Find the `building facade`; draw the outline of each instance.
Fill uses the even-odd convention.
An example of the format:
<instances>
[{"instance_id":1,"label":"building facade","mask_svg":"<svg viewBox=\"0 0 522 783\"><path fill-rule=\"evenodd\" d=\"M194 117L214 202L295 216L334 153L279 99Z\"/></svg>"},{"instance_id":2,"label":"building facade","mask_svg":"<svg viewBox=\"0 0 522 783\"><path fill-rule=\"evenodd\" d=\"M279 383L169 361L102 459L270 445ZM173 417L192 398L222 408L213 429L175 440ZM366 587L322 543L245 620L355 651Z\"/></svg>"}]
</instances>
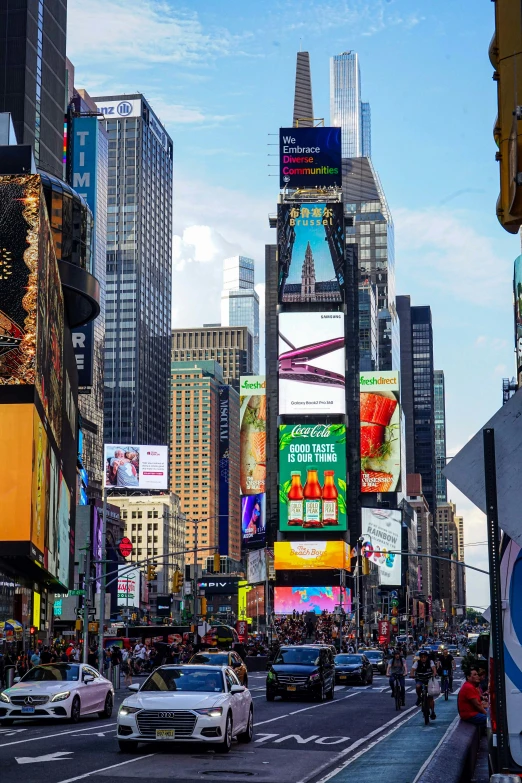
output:
<instances>
[{"instance_id":1,"label":"building facade","mask_svg":"<svg viewBox=\"0 0 522 783\"><path fill-rule=\"evenodd\" d=\"M330 125L342 128L342 158L348 158L371 157L371 115L369 103L361 102L361 77L358 53L351 51L347 51L330 58Z\"/></svg>"},{"instance_id":2,"label":"building facade","mask_svg":"<svg viewBox=\"0 0 522 783\"><path fill-rule=\"evenodd\" d=\"M445 385L444 372L441 370L434 370L434 405L435 427L435 457L436 473L435 477L436 495L437 503L443 503L447 502L447 480L443 472L446 465L446 427L445 404Z\"/></svg>"},{"instance_id":3,"label":"building facade","mask_svg":"<svg viewBox=\"0 0 522 783\"><path fill-rule=\"evenodd\" d=\"M253 355L252 360L253 374L259 374L259 297L255 289L255 279L254 260L242 256L235 256L224 260L223 288L221 296L221 326L247 326L253 337Z\"/></svg>"},{"instance_id":4,"label":"building facade","mask_svg":"<svg viewBox=\"0 0 522 783\"><path fill-rule=\"evenodd\" d=\"M456 506L450 502L438 504L436 512L436 523L439 541L439 553L442 559L439 564L441 606L445 620L450 624L454 624L458 603L458 567L456 563L458 558L459 536L456 520Z\"/></svg>"},{"instance_id":5,"label":"building facade","mask_svg":"<svg viewBox=\"0 0 522 783\"><path fill-rule=\"evenodd\" d=\"M168 443L168 427L171 330L172 210L173 142L142 94L94 97L98 110L106 116L103 122L109 138L106 279L106 312L104 438L106 443L139 443L159 445Z\"/></svg>"},{"instance_id":6,"label":"building facade","mask_svg":"<svg viewBox=\"0 0 522 783\"><path fill-rule=\"evenodd\" d=\"M203 327L191 329L172 329L172 362L179 362L185 361L198 363L211 361L218 362L222 369L222 383L232 386L235 390L239 390L239 382L240 376L253 374L254 337L248 326L227 327L219 325L204 325Z\"/></svg>"}]
</instances>

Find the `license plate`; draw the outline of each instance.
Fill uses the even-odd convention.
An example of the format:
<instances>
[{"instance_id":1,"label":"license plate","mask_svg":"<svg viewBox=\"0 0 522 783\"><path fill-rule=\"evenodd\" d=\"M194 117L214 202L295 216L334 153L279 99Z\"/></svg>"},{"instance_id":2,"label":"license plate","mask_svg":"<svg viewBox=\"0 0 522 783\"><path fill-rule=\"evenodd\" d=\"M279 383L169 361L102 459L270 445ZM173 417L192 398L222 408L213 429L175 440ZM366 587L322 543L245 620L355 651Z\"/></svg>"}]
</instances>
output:
<instances>
[{"instance_id":1,"label":"license plate","mask_svg":"<svg viewBox=\"0 0 522 783\"><path fill-rule=\"evenodd\" d=\"M22 706L22 708L21 710L22 714L34 714L35 712L35 708L31 706Z\"/></svg>"},{"instance_id":2,"label":"license plate","mask_svg":"<svg viewBox=\"0 0 522 783\"><path fill-rule=\"evenodd\" d=\"M170 740L175 738L175 729L156 729L156 740Z\"/></svg>"},{"instance_id":3,"label":"license plate","mask_svg":"<svg viewBox=\"0 0 522 783\"><path fill-rule=\"evenodd\" d=\"M347 676L345 675L340 675L339 679L340 678L342 680L346 680L347 678Z\"/></svg>"},{"instance_id":4,"label":"license plate","mask_svg":"<svg viewBox=\"0 0 522 783\"><path fill-rule=\"evenodd\" d=\"M291 691L295 692L297 689L297 687L292 685L288 685L290 686L287 686L287 691Z\"/></svg>"}]
</instances>

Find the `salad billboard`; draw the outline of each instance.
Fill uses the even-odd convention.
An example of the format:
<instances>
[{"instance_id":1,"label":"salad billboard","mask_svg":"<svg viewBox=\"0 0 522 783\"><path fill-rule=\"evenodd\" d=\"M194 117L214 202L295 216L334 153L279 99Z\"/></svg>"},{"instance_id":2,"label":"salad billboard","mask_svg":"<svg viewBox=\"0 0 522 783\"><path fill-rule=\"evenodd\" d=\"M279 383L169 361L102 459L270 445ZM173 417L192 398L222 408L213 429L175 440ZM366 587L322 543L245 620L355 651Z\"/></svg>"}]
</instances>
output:
<instances>
[{"instance_id":1,"label":"salad billboard","mask_svg":"<svg viewBox=\"0 0 522 783\"><path fill-rule=\"evenodd\" d=\"M307 424L287 424L279 426L279 516L280 530L289 531L309 530L342 531L347 530L346 499L346 428L344 424Z\"/></svg>"},{"instance_id":2,"label":"salad billboard","mask_svg":"<svg viewBox=\"0 0 522 783\"><path fill-rule=\"evenodd\" d=\"M240 495L256 495L265 493L266 468L266 376L240 376Z\"/></svg>"},{"instance_id":3,"label":"salad billboard","mask_svg":"<svg viewBox=\"0 0 522 783\"><path fill-rule=\"evenodd\" d=\"M360 372L360 443L361 465L361 493L396 492L401 490L401 459L400 398L399 371Z\"/></svg>"}]
</instances>

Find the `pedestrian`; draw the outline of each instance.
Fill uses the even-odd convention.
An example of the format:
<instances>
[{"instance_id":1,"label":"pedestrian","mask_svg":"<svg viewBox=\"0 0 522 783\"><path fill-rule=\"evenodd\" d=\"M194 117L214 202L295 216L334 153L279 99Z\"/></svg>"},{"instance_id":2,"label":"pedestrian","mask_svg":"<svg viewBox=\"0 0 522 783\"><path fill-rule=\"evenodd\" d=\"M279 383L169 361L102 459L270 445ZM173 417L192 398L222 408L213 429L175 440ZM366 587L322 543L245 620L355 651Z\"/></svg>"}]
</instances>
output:
<instances>
[{"instance_id":1,"label":"pedestrian","mask_svg":"<svg viewBox=\"0 0 522 783\"><path fill-rule=\"evenodd\" d=\"M32 667L40 665L41 661L40 653L38 649L35 649L30 659L30 663Z\"/></svg>"},{"instance_id":2,"label":"pedestrian","mask_svg":"<svg viewBox=\"0 0 522 783\"><path fill-rule=\"evenodd\" d=\"M457 704L459 713L461 720L480 726L485 726L487 722L487 711L483 704L481 692L479 688L480 678L477 669L471 669L466 675L466 681L461 687L458 696Z\"/></svg>"},{"instance_id":3,"label":"pedestrian","mask_svg":"<svg viewBox=\"0 0 522 783\"><path fill-rule=\"evenodd\" d=\"M127 687L132 684L132 673L130 665L130 657L128 649L122 649L121 656L122 662L121 664L124 675L124 686Z\"/></svg>"}]
</instances>

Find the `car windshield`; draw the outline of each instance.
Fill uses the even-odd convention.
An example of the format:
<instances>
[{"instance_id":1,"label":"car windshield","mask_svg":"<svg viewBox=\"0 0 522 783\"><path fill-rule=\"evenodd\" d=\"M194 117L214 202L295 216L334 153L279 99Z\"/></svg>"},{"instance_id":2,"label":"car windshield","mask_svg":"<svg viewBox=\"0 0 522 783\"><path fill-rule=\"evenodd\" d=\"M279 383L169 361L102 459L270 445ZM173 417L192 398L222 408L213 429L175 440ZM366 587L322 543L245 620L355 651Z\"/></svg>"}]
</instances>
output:
<instances>
[{"instance_id":1,"label":"car windshield","mask_svg":"<svg viewBox=\"0 0 522 783\"><path fill-rule=\"evenodd\" d=\"M384 655L380 651L376 651L369 650L365 651L365 655L369 658L380 658Z\"/></svg>"},{"instance_id":2,"label":"car windshield","mask_svg":"<svg viewBox=\"0 0 522 783\"><path fill-rule=\"evenodd\" d=\"M281 649L278 654L273 664L317 665L319 662L319 656L317 650L309 648L298 647L296 648Z\"/></svg>"},{"instance_id":3,"label":"car windshield","mask_svg":"<svg viewBox=\"0 0 522 783\"><path fill-rule=\"evenodd\" d=\"M222 654L218 654L214 653L206 654L201 653L192 657L190 663L221 666L228 665L228 656L226 653Z\"/></svg>"},{"instance_id":4,"label":"car windshield","mask_svg":"<svg viewBox=\"0 0 522 783\"><path fill-rule=\"evenodd\" d=\"M355 655L335 655L335 664L363 664L363 657L360 655Z\"/></svg>"},{"instance_id":5,"label":"car windshield","mask_svg":"<svg viewBox=\"0 0 522 783\"><path fill-rule=\"evenodd\" d=\"M33 681L37 682L54 681L79 681L79 666L72 664L54 664L37 666L30 669L23 677L21 681L26 682Z\"/></svg>"},{"instance_id":6,"label":"car windshield","mask_svg":"<svg viewBox=\"0 0 522 783\"><path fill-rule=\"evenodd\" d=\"M140 690L143 691L149 691L172 692L176 691L187 692L206 692L219 693L224 692L223 676L221 671L209 671L208 669L168 668L159 668L147 679Z\"/></svg>"}]
</instances>

